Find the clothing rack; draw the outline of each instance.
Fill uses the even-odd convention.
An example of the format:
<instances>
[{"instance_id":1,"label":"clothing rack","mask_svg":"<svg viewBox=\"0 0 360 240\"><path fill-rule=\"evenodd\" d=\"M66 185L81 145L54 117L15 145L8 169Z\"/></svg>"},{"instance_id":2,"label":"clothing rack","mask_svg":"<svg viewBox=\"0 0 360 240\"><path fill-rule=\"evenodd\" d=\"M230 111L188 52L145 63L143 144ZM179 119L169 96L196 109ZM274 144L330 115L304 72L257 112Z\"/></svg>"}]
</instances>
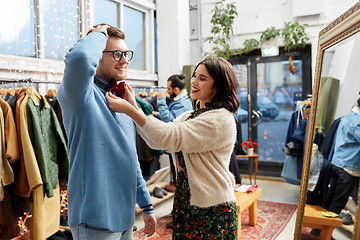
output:
<instances>
[{"instance_id":1,"label":"clothing rack","mask_svg":"<svg viewBox=\"0 0 360 240\"><path fill-rule=\"evenodd\" d=\"M62 82L60 81L51 80L53 81L38 80L35 80L31 78L26 78L22 79L0 79L0 83L40 83L55 84L59 84Z\"/></svg>"}]
</instances>

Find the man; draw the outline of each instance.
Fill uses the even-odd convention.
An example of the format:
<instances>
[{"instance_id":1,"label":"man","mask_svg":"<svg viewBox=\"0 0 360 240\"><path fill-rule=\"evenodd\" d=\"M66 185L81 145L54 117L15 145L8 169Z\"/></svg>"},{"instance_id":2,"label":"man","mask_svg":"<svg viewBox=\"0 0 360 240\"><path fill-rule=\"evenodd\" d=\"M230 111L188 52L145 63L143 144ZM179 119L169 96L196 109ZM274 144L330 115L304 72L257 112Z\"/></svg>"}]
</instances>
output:
<instances>
[{"instance_id":1,"label":"man","mask_svg":"<svg viewBox=\"0 0 360 240\"><path fill-rule=\"evenodd\" d=\"M166 103L166 93L161 91L157 94L157 100L158 112L153 111L153 115L159 117L162 121L166 122L170 122L172 121L183 113L192 110L192 104L190 99L185 88L185 83L184 81L185 75L171 75L167 81L167 91L173 101L168 106Z\"/></svg>"},{"instance_id":2,"label":"man","mask_svg":"<svg viewBox=\"0 0 360 240\"><path fill-rule=\"evenodd\" d=\"M132 239L132 232L135 216L135 202L143 209L146 233L150 235L154 234L156 221L154 215L150 196L141 172L137 158L135 142L135 127L133 121L124 114L115 113L110 110L105 99L105 94L114 83L125 80L127 76L127 69L129 62L132 58L132 52L127 47L124 34L120 29L104 24L94 26L87 36L79 40L69 51L66 55L64 77L58 91L58 97L62 110L64 124L68 138L69 156L68 207L69 223L74 239L118 239L125 240ZM115 90L119 95L122 91L120 86L119 92Z\"/></svg>"},{"instance_id":3,"label":"man","mask_svg":"<svg viewBox=\"0 0 360 240\"><path fill-rule=\"evenodd\" d=\"M166 93L162 91L159 92L157 96L157 102L158 112L153 111L152 115L156 116L165 122L170 122L172 121L183 113L187 111L193 110L191 101L189 97L185 88L185 80L184 82L185 74L179 75L173 75L168 78L167 83L167 92L172 100L168 106L166 103ZM176 172L174 163L173 163L171 155L169 153L170 163L170 167L172 178L169 184L164 187L166 191L174 192L175 190L176 176Z\"/></svg>"},{"instance_id":4,"label":"man","mask_svg":"<svg viewBox=\"0 0 360 240\"><path fill-rule=\"evenodd\" d=\"M338 214L345 208L347 201L353 190L358 184L360 175L360 101L360 97L357 101L357 106L353 106L351 113L349 113L342 118L336 131L334 151L331 161L332 167L332 173L330 185L328 192L328 203L329 205L327 209ZM342 218L345 225L353 224L352 218L347 214L340 214L340 218Z\"/></svg>"}]
</instances>

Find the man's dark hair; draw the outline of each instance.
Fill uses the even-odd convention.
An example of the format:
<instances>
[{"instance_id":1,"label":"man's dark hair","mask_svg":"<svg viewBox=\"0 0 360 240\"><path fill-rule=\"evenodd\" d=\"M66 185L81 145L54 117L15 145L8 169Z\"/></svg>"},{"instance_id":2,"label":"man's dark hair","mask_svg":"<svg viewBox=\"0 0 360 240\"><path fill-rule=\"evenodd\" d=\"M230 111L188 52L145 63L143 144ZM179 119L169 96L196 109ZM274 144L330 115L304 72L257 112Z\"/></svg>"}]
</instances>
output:
<instances>
[{"instance_id":1,"label":"man's dark hair","mask_svg":"<svg viewBox=\"0 0 360 240\"><path fill-rule=\"evenodd\" d=\"M124 32L119 29L108 24L102 23L100 24L94 25L93 28L96 28L98 26L108 25L109 27L107 29L107 33L109 37L114 37L125 40L125 36ZM92 29L90 29L87 33L87 35L91 33L92 31Z\"/></svg>"},{"instance_id":2,"label":"man's dark hair","mask_svg":"<svg viewBox=\"0 0 360 240\"><path fill-rule=\"evenodd\" d=\"M171 76L170 76L167 81L171 81L171 87L173 88L177 87L181 90L184 89L185 85L185 81L183 80L185 77L185 75L183 74L176 74Z\"/></svg>"}]
</instances>

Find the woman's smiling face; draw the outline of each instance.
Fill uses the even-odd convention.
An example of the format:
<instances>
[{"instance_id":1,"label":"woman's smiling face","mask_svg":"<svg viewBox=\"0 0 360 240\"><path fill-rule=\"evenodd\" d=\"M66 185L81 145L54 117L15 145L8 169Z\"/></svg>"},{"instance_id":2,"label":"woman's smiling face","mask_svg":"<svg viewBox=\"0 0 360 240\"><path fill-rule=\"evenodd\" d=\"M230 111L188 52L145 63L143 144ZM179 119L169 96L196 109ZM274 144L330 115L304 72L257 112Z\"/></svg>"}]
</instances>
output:
<instances>
[{"instance_id":1,"label":"woman's smiling face","mask_svg":"<svg viewBox=\"0 0 360 240\"><path fill-rule=\"evenodd\" d=\"M204 64L200 64L195 71L192 77L191 82L191 95L190 95L193 100L199 100L200 102L200 107L203 108L205 107L205 103L210 102L215 95L216 94L216 90L214 87L214 79L211 77L206 68Z\"/></svg>"}]
</instances>

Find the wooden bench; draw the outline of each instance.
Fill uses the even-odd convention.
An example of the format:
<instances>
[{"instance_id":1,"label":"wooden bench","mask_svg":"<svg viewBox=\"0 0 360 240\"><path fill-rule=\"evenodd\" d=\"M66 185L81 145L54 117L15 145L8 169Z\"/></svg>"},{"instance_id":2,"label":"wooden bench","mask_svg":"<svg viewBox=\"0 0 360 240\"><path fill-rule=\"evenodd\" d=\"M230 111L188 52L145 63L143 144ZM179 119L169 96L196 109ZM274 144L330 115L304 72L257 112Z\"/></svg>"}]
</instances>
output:
<instances>
[{"instance_id":1,"label":"wooden bench","mask_svg":"<svg viewBox=\"0 0 360 240\"><path fill-rule=\"evenodd\" d=\"M247 209L249 209L249 225L254 227L257 223L257 199L261 196L262 192L260 188L255 191L256 192L250 193L244 193L235 191L236 202L238 214L238 231L237 240L241 240L241 213L245 211Z\"/></svg>"},{"instance_id":2,"label":"wooden bench","mask_svg":"<svg viewBox=\"0 0 360 240\"><path fill-rule=\"evenodd\" d=\"M322 215L322 211L326 212L327 210L319 206L307 204L306 203L305 208L303 222L303 226L317 229L321 229L321 231L319 239L324 240L330 240L332 236L332 233L335 227L341 227L343 223L342 219L338 218L340 217L332 218L326 217Z\"/></svg>"}]
</instances>

